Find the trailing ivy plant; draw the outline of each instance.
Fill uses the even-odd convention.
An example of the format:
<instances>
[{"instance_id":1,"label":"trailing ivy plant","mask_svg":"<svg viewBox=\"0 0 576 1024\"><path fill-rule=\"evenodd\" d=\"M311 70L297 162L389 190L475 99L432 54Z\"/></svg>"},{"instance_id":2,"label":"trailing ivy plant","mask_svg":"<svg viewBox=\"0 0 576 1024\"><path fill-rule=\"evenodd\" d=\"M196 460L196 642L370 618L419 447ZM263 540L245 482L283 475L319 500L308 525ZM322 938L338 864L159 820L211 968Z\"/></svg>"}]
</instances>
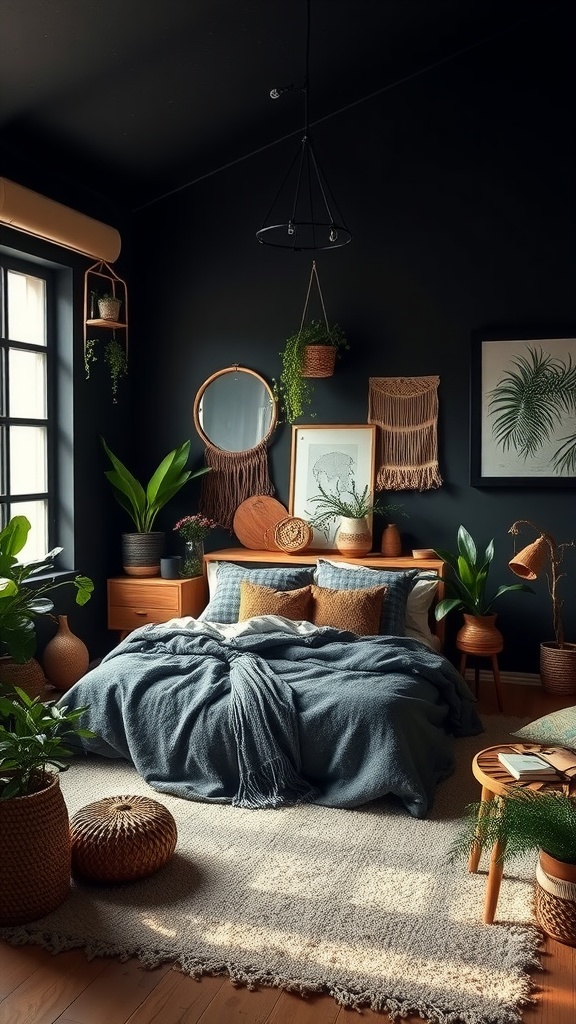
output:
<instances>
[{"instance_id":1,"label":"trailing ivy plant","mask_svg":"<svg viewBox=\"0 0 576 1024\"><path fill-rule=\"evenodd\" d=\"M287 339L284 348L280 354L282 358L282 369L278 379L273 382L274 397L279 401L284 419L290 423L302 416L305 410L312 403L313 387L309 380L301 375L305 345L332 345L336 350L336 356L339 357L343 349L349 349L349 344L343 331L339 325L335 324L327 329L326 323L318 320L312 320Z\"/></svg>"},{"instance_id":2,"label":"trailing ivy plant","mask_svg":"<svg viewBox=\"0 0 576 1024\"><path fill-rule=\"evenodd\" d=\"M117 403L118 384L121 378L127 375L128 368L125 350L115 337L104 345L104 361L109 369L113 402ZM86 339L84 360L86 379L90 379L91 367L97 360L97 339Z\"/></svg>"}]
</instances>

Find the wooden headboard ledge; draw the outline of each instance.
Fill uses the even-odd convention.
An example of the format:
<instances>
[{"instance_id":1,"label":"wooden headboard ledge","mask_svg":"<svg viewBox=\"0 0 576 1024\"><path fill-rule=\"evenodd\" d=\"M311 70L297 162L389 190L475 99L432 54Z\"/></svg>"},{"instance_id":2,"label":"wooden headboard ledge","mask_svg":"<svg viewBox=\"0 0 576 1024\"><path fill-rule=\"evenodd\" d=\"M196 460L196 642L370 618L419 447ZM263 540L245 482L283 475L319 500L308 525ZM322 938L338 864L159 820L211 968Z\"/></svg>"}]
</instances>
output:
<instances>
[{"instance_id":1,"label":"wooden headboard ledge","mask_svg":"<svg viewBox=\"0 0 576 1024\"><path fill-rule=\"evenodd\" d=\"M336 551L326 550L307 550L293 554L277 550L257 550L240 547L232 547L205 553L204 564L213 561L228 561L248 566L257 564L264 565L316 565L319 558L327 558L333 561L352 562L356 565L391 571L401 571L411 569L427 572L433 572L440 577L444 575L446 563L437 558L428 558L416 559L411 556L388 557L375 553L352 559L349 555L345 556ZM430 625L443 647L445 637L444 620L437 622L432 616ZM440 579L434 604L444 597L444 583Z\"/></svg>"}]
</instances>

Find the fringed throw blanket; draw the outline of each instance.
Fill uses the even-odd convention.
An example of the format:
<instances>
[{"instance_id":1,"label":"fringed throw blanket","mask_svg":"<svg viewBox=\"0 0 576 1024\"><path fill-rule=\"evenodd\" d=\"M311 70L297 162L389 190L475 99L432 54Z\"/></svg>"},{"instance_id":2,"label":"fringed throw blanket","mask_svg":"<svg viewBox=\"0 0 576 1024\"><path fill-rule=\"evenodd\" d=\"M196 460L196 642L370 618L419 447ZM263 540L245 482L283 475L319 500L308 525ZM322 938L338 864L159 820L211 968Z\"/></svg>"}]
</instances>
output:
<instances>
[{"instance_id":1,"label":"fringed throw blanket","mask_svg":"<svg viewBox=\"0 0 576 1024\"><path fill-rule=\"evenodd\" d=\"M239 505L246 499L254 495L273 495L274 489L269 477L266 440L248 450L239 452L224 451L211 445L205 448L205 461L212 471L202 477L201 508L203 515L217 522L224 528L232 530L234 515Z\"/></svg>"},{"instance_id":2,"label":"fringed throw blanket","mask_svg":"<svg viewBox=\"0 0 576 1024\"><path fill-rule=\"evenodd\" d=\"M412 489L421 491L441 486L443 481L439 472L437 434L439 376L422 377L369 378L369 393L368 422L377 426L377 473L375 486L377 490L405 490Z\"/></svg>"}]
</instances>

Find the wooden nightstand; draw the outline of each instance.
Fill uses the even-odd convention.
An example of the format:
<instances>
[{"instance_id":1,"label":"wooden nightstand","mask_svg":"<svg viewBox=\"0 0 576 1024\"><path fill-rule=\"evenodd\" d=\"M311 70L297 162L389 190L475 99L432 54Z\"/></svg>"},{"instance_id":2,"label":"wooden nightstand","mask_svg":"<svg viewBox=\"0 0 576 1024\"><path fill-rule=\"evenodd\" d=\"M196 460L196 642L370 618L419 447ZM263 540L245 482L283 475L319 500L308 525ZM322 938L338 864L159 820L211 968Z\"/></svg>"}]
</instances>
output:
<instances>
[{"instance_id":1,"label":"wooden nightstand","mask_svg":"<svg viewBox=\"0 0 576 1024\"><path fill-rule=\"evenodd\" d=\"M108 629L120 631L122 640L133 629L146 624L163 622L175 617L190 615L196 617L206 606L208 595L206 578L203 576L173 580L151 577L140 578L124 576L107 580L108 610Z\"/></svg>"}]
</instances>

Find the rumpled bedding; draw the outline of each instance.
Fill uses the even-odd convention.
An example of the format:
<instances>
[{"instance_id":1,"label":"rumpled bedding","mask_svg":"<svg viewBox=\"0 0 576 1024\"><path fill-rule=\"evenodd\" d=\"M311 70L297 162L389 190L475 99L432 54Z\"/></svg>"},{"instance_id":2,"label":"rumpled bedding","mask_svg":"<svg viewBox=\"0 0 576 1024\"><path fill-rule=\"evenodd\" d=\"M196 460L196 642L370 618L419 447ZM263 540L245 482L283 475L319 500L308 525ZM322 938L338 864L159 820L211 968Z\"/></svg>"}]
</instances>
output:
<instances>
[{"instance_id":1,"label":"rumpled bedding","mask_svg":"<svg viewBox=\"0 0 576 1024\"><path fill-rule=\"evenodd\" d=\"M89 706L80 723L98 735L81 743L86 752L129 760L154 790L196 800L227 802L245 807L273 807L304 801L348 809L390 795L400 801L412 816L425 817L432 805L436 785L453 770L455 739L484 731L471 691L448 660L415 640L388 636L362 637L337 629L293 622L278 616L261 616L230 626L187 618L137 628L58 701L69 707Z\"/></svg>"}]
</instances>

